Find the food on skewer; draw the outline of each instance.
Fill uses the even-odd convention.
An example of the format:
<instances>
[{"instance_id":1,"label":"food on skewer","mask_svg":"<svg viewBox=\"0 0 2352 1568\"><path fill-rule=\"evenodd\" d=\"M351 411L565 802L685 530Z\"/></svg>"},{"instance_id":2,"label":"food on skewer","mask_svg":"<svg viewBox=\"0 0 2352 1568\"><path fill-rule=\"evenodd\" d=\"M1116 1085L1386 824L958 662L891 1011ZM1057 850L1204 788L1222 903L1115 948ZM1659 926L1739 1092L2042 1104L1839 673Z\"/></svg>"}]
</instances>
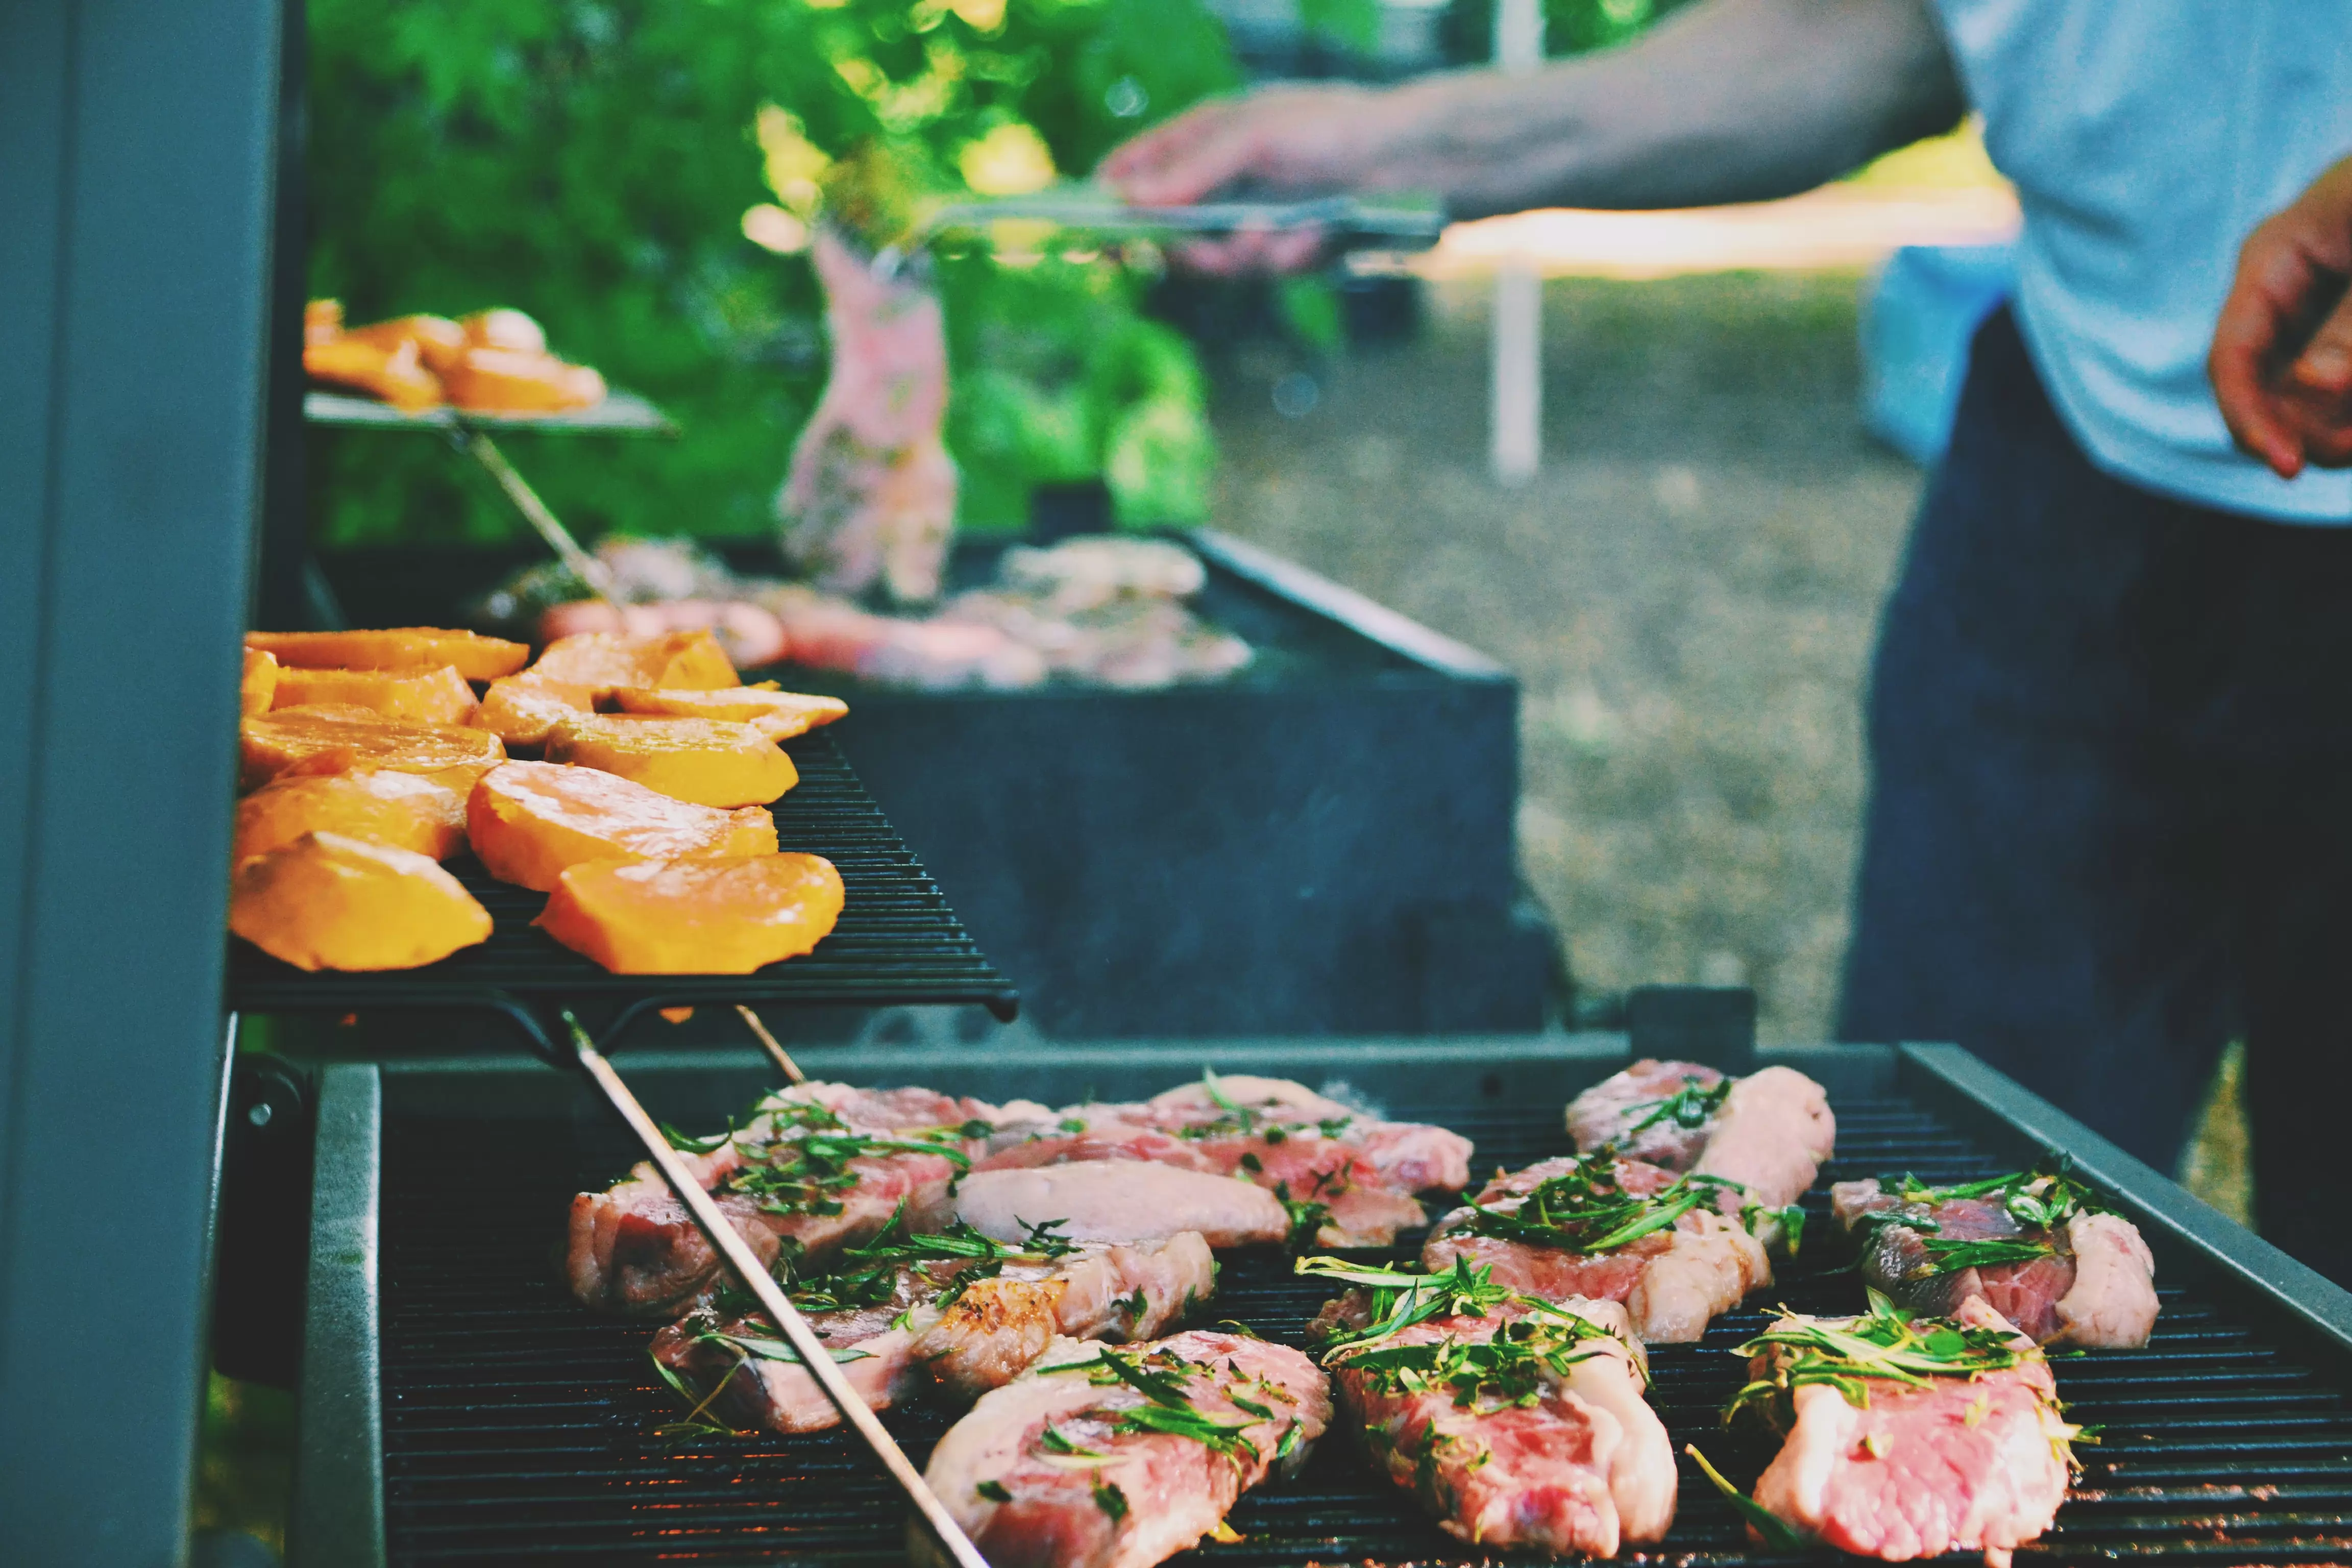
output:
<instances>
[{"instance_id":1,"label":"food on skewer","mask_svg":"<svg viewBox=\"0 0 2352 1568\"><path fill-rule=\"evenodd\" d=\"M1294 1217L1278 1198L1265 1189L1218 1174L1155 1163L1108 1160L1079 1163L974 1171L959 1184L955 1200L957 1216L981 1232L1005 1240L1018 1239L1031 1224L1052 1222L1075 1240L1141 1241L1193 1230L1216 1247L1282 1242L1294 1232Z\"/></svg>"},{"instance_id":2,"label":"food on skewer","mask_svg":"<svg viewBox=\"0 0 2352 1568\"><path fill-rule=\"evenodd\" d=\"M509 762L487 773L465 804L466 821L476 854L488 872L503 881L545 892L556 889L565 868L591 861L668 860L697 857L761 857L778 853L773 818L763 806L722 810L679 800L610 773L557 763Z\"/></svg>"},{"instance_id":3,"label":"food on skewer","mask_svg":"<svg viewBox=\"0 0 2352 1568\"><path fill-rule=\"evenodd\" d=\"M465 722L495 734L507 745L542 746L556 723L593 711L593 689L585 685L555 680L527 672L493 680L475 712Z\"/></svg>"},{"instance_id":4,"label":"food on skewer","mask_svg":"<svg viewBox=\"0 0 2352 1568\"><path fill-rule=\"evenodd\" d=\"M1447 1532L1481 1546L1612 1558L1624 1546L1661 1541L1675 1517L1677 1484L1674 1446L1645 1398L1648 1362L1619 1303L1575 1297L1549 1299L1513 1289L1467 1262L1422 1274L1317 1257L1299 1260L1297 1268L1351 1287L1325 1308L1308 1331L1328 1347L1321 1357L1375 1467L1412 1495Z\"/></svg>"},{"instance_id":5,"label":"food on skewer","mask_svg":"<svg viewBox=\"0 0 2352 1568\"><path fill-rule=\"evenodd\" d=\"M420 723L457 725L466 723L478 706L472 689L455 668L446 665L431 670L397 671L294 668L283 669L276 680L272 707L341 705L364 709L393 720Z\"/></svg>"},{"instance_id":6,"label":"food on skewer","mask_svg":"<svg viewBox=\"0 0 2352 1568\"><path fill-rule=\"evenodd\" d=\"M1801 1211L1740 1207L1732 1185L1719 1178L1672 1171L1604 1152L1547 1161L1496 1179L1439 1223L1423 1247L1423 1263L1433 1275L1458 1265L1490 1270L1497 1284L1549 1300L1576 1297L1622 1303L1640 1339L1654 1344L1699 1340L1712 1318L1772 1280L1769 1260L1757 1232L1801 1225Z\"/></svg>"},{"instance_id":7,"label":"food on skewer","mask_svg":"<svg viewBox=\"0 0 2352 1568\"><path fill-rule=\"evenodd\" d=\"M468 347L439 375L449 400L463 409L513 414L555 413L591 407L604 401L607 389L603 376L591 367L568 363L551 354L478 344Z\"/></svg>"},{"instance_id":8,"label":"food on skewer","mask_svg":"<svg viewBox=\"0 0 2352 1568\"><path fill-rule=\"evenodd\" d=\"M1738 1079L1699 1064L1643 1059L1577 1097L1567 1109L1567 1129L1582 1152L1606 1149L1670 1170L1721 1177L1738 1184L1739 1201L1774 1208L1792 1204L1811 1186L1821 1163L1834 1152L1835 1123L1822 1086L1793 1069L1775 1065Z\"/></svg>"},{"instance_id":9,"label":"food on skewer","mask_svg":"<svg viewBox=\"0 0 2352 1568\"><path fill-rule=\"evenodd\" d=\"M1148 1568L1213 1533L1241 1494L1277 1469L1294 1471L1328 1425L1331 1410L1328 1379L1299 1351L1236 1334L1197 1330L1124 1350L1057 1342L1034 1370L986 1395L940 1439L925 1471L927 1483L996 1568ZM936 1562L937 1548L917 1525L909 1531L909 1551L919 1561Z\"/></svg>"},{"instance_id":10,"label":"food on skewer","mask_svg":"<svg viewBox=\"0 0 2352 1568\"><path fill-rule=\"evenodd\" d=\"M1982 1300L1970 1298L1951 1319L1912 1317L1873 1291L1870 1311L1857 1319L1815 1319L1788 1313L1738 1352L1752 1356L1749 1383L1733 1402L1732 1412L1755 1406L1787 1435L1782 1448L1741 1504L1758 1532L1788 1546L1814 1541L1861 1555L1899 1562L1958 1551L1981 1552L1989 1568L2008 1568L2013 1551L2046 1531L2065 1495L2077 1428L2065 1422L2050 1368L2041 1351Z\"/></svg>"},{"instance_id":11,"label":"food on skewer","mask_svg":"<svg viewBox=\"0 0 2352 1568\"><path fill-rule=\"evenodd\" d=\"M312 379L353 388L412 412L450 402L473 412L547 413L593 406L605 398L605 383L594 370L563 361L548 352L544 331L530 316L509 308L480 311L458 321L433 315L410 315L345 330L340 301L316 299L306 308L304 367Z\"/></svg>"},{"instance_id":12,"label":"food on skewer","mask_svg":"<svg viewBox=\"0 0 2352 1568\"><path fill-rule=\"evenodd\" d=\"M401 772L358 769L339 774L284 776L244 797L238 804L233 837L232 866L283 847L313 831L324 831L423 854L437 861L446 859L467 847L466 798L432 778Z\"/></svg>"},{"instance_id":13,"label":"food on skewer","mask_svg":"<svg viewBox=\"0 0 2352 1568\"><path fill-rule=\"evenodd\" d=\"M750 724L770 742L782 742L846 716L848 704L837 698L774 690L772 683L763 688L738 688L708 691L674 689L619 689L613 694L615 704L624 712L653 716L694 717Z\"/></svg>"},{"instance_id":14,"label":"food on skewer","mask_svg":"<svg viewBox=\"0 0 2352 1568\"><path fill-rule=\"evenodd\" d=\"M243 667L240 687L240 715L247 717L268 712L272 706L279 668L277 660L268 653L252 647L243 649Z\"/></svg>"},{"instance_id":15,"label":"food on skewer","mask_svg":"<svg viewBox=\"0 0 2352 1568\"><path fill-rule=\"evenodd\" d=\"M941 1235L907 1235L898 1226L868 1247L846 1250L834 1271L793 1280L791 1297L866 1403L877 1410L936 1386L965 1400L1008 1383L1035 1362L1055 1339L1122 1342L1150 1338L1214 1289L1215 1266L1206 1243L1190 1233L1139 1247L1071 1243L1040 1226L1020 1243L1003 1244L956 1225ZM703 1415L730 1426L797 1433L836 1426L839 1412L746 1293L723 1289L653 1341L654 1362Z\"/></svg>"},{"instance_id":16,"label":"food on skewer","mask_svg":"<svg viewBox=\"0 0 2352 1568\"><path fill-rule=\"evenodd\" d=\"M249 788L283 776L335 773L365 768L425 775L465 795L484 774L506 760L500 742L487 731L459 726L430 726L390 720L363 709L329 704L281 709L240 721L242 778Z\"/></svg>"},{"instance_id":17,"label":"food on skewer","mask_svg":"<svg viewBox=\"0 0 2352 1568\"><path fill-rule=\"evenodd\" d=\"M328 832L311 832L288 845L243 862L233 875L229 922L232 931L282 961L306 970L373 971L409 968L429 963L488 938L492 922L488 911L429 856Z\"/></svg>"},{"instance_id":18,"label":"food on skewer","mask_svg":"<svg viewBox=\"0 0 2352 1568\"><path fill-rule=\"evenodd\" d=\"M747 1124L703 1142L676 1138L682 1159L767 1264L789 1243L796 1270L822 1270L846 1247L864 1244L897 1222L918 1233L941 1233L953 1218L949 1184L970 1165L999 1109L917 1088L878 1090L822 1081L799 1084L761 1100ZM593 1308L635 1315L680 1310L714 1280L719 1258L648 1162L606 1191L576 1195L571 1214L565 1272L576 1298Z\"/></svg>"},{"instance_id":19,"label":"food on skewer","mask_svg":"<svg viewBox=\"0 0 2352 1568\"><path fill-rule=\"evenodd\" d=\"M702 629L667 632L649 637L594 632L562 637L551 642L528 671L540 679L587 686L597 701L607 700L617 689L727 689L740 687L739 674L709 631Z\"/></svg>"},{"instance_id":20,"label":"food on skewer","mask_svg":"<svg viewBox=\"0 0 2352 1568\"><path fill-rule=\"evenodd\" d=\"M2146 1344L2158 1310L2152 1253L2130 1222L2101 1209L2093 1195L2062 1169L2026 1172L1937 1188L1908 1178L1838 1183L1832 1189L1832 1215L1844 1232L1858 1238L1862 1278L1906 1310L1948 1315L1968 1299L1980 1299L2038 1343L2064 1342L2084 1347L2134 1348Z\"/></svg>"},{"instance_id":21,"label":"food on skewer","mask_svg":"<svg viewBox=\"0 0 2352 1568\"><path fill-rule=\"evenodd\" d=\"M1426 1223L1417 1193L1458 1190L1469 1183L1470 1142L1447 1130L1420 1123L1386 1121L1328 1099L1290 1079L1210 1075L1137 1104L1085 1104L1003 1130L982 1170L1105 1159L1139 1159L1244 1178L1275 1194L1293 1213L1295 1227L1332 1247L1387 1245L1398 1230Z\"/></svg>"},{"instance_id":22,"label":"food on skewer","mask_svg":"<svg viewBox=\"0 0 2352 1568\"><path fill-rule=\"evenodd\" d=\"M444 400L442 384L424 364L418 343L407 340L389 346L349 336L306 343L303 354L304 372L313 380L351 388L412 414L436 406Z\"/></svg>"},{"instance_id":23,"label":"food on skewer","mask_svg":"<svg viewBox=\"0 0 2352 1568\"><path fill-rule=\"evenodd\" d=\"M448 664L469 681L488 681L520 670L530 658L528 645L460 630L427 626L335 632L247 632L245 647L271 654L279 665L289 668L393 670L431 670Z\"/></svg>"},{"instance_id":24,"label":"food on skewer","mask_svg":"<svg viewBox=\"0 0 2352 1568\"><path fill-rule=\"evenodd\" d=\"M833 929L844 906L845 891L837 869L822 857L803 854L764 854L676 859L586 862L566 868L534 925L615 973L740 974L811 952Z\"/></svg>"},{"instance_id":25,"label":"food on skewer","mask_svg":"<svg viewBox=\"0 0 2352 1568\"><path fill-rule=\"evenodd\" d=\"M550 763L571 763L620 775L680 800L719 808L766 805L798 784L798 771L789 756L751 725L714 720L581 714L560 721L548 733L543 754Z\"/></svg>"}]
</instances>

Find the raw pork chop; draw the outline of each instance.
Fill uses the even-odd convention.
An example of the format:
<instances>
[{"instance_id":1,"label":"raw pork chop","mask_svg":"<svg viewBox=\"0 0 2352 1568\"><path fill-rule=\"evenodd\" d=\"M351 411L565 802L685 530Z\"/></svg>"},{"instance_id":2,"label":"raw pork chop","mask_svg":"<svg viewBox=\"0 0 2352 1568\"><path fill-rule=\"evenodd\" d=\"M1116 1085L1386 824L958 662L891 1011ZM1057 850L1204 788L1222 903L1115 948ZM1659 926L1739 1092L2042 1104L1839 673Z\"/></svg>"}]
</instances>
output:
<instances>
[{"instance_id":1,"label":"raw pork chop","mask_svg":"<svg viewBox=\"0 0 2352 1568\"><path fill-rule=\"evenodd\" d=\"M1296 1469L1331 1419L1328 1381L1300 1352L1242 1335L1195 1331L1123 1351L1058 1342L1029 1373L985 1395L940 1439L925 1471L929 1486L995 1568L1146 1568L1193 1545L1219 1525L1240 1495L1276 1468ZM936 1546L915 1526L908 1542L918 1560L939 1562Z\"/></svg>"},{"instance_id":2,"label":"raw pork chop","mask_svg":"<svg viewBox=\"0 0 2352 1568\"><path fill-rule=\"evenodd\" d=\"M2035 1540L2049 1527L2066 1491L2074 1429L2063 1419L2049 1366L2034 1345L1979 1299L1965 1300L1953 1319L1907 1319L1881 1298L1864 1320L1810 1320L1790 1315L1751 1345L1753 1382L1741 1399L1759 1398L1789 1432L1783 1448L1756 1483L1754 1500L1797 1532L1843 1551L1896 1562L1966 1550L1982 1552L1989 1568L2007 1568L2014 1548ZM1822 1329L1860 1335L1874 1347L1875 1374L1820 1348ZM1825 1381L1799 1381L1800 1370L1843 1373L1852 1392ZM1883 1370L1890 1364L1909 1370L1899 1379Z\"/></svg>"},{"instance_id":3,"label":"raw pork chop","mask_svg":"<svg viewBox=\"0 0 2352 1568\"><path fill-rule=\"evenodd\" d=\"M1822 1086L1788 1067L1770 1066L1745 1078L1727 1079L1715 1069L1693 1063L1643 1060L1582 1093L1567 1108L1567 1129L1584 1152L1614 1145L1622 1153L1674 1170L1717 1176L1739 1184L1747 1202L1772 1208L1792 1204L1811 1186L1820 1165L1834 1150L1835 1123Z\"/></svg>"},{"instance_id":4,"label":"raw pork chop","mask_svg":"<svg viewBox=\"0 0 2352 1568\"><path fill-rule=\"evenodd\" d=\"M879 1246L855 1256L856 1266L794 1286L793 1300L838 1358L850 1383L874 1409L885 1408L935 1384L965 1399L1011 1382L1056 1339L1123 1341L1151 1337L1214 1291L1215 1266L1206 1243L1192 1232L1144 1247L1045 1245L1050 1251L996 1246L968 1232ZM702 1410L730 1426L803 1433L837 1425L839 1413L765 1317L743 1313L749 1297L728 1291L655 1337L652 1353Z\"/></svg>"},{"instance_id":5,"label":"raw pork chop","mask_svg":"<svg viewBox=\"0 0 2352 1568\"><path fill-rule=\"evenodd\" d=\"M1423 1250L1423 1266L1434 1275L1460 1261L1491 1269L1494 1282L1549 1301L1576 1297L1622 1303L1644 1342L1689 1342L1701 1338L1710 1320L1773 1279L1767 1253L1747 1222L1717 1213L1716 1184L1602 1152L1555 1159L1500 1177L1439 1223Z\"/></svg>"},{"instance_id":6,"label":"raw pork chop","mask_svg":"<svg viewBox=\"0 0 2352 1568\"><path fill-rule=\"evenodd\" d=\"M1075 1163L977 1171L959 1183L954 1200L957 1216L982 1233L1003 1241L1017 1241L1038 1225L1054 1225L1073 1240L1137 1242L1198 1231L1213 1247L1282 1242L1290 1231L1291 1218L1276 1196L1250 1184L1203 1172L1132 1160L1104 1160Z\"/></svg>"},{"instance_id":7,"label":"raw pork chop","mask_svg":"<svg viewBox=\"0 0 2352 1568\"><path fill-rule=\"evenodd\" d=\"M2065 1342L2090 1348L2135 1348L2146 1343L2158 1311L2152 1255L2134 1226L2116 1215L2097 1210L2088 1193L2061 1172L2023 1172L1939 1189L1908 1180L1842 1182L1832 1188L1832 1215L1844 1231L1860 1236L1862 1276L1902 1306L1922 1312L1948 1314L1970 1297L1979 1298L2039 1343Z\"/></svg>"},{"instance_id":8,"label":"raw pork chop","mask_svg":"<svg viewBox=\"0 0 2352 1568\"><path fill-rule=\"evenodd\" d=\"M1388 1310L1378 1311L1360 1287L1328 1306L1314 1326L1342 1340L1323 1360L1375 1466L1414 1496L1447 1532L1482 1547L1533 1550L1551 1554L1613 1557L1624 1544L1657 1542L1671 1525L1677 1497L1673 1443L1644 1397L1647 1364L1621 1304L1574 1298L1550 1302L1509 1297L1476 1304L1471 1313L1449 1313L1407 1321L1419 1300L1412 1292L1387 1295Z\"/></svg>"}]
</instances>

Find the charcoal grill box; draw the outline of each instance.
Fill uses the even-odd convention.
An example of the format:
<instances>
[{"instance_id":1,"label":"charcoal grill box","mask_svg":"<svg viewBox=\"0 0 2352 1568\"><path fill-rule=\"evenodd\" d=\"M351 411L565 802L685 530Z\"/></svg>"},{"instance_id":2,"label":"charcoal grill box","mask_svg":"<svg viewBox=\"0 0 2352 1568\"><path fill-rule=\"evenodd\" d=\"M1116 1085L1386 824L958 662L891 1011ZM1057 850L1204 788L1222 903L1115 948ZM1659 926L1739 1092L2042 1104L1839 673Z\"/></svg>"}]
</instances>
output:
<instances>
[{"instance_id":1,"label":"charcoal grill box","mask_svg":"<svg viewBox=\"0 0 2352 1568\"><path fill-rule=\"evenodd\" d=\"M1252 666L1230 679L1151 692L1058 684L1020 691L906 692L784 666L763 673L852 700L838 734L860 777L925 864L981 948L1022 991L1024 1014L1042 1033L1062 1038L1508 1033L1541 1026L1559 966L1553 932L1517 879L1513 831L1518 779L1517 680L1496 662L1314 574L1237 540L1206 531L1178 534L1210 567L1200 609L1257 650ZM396 625L452 616L530 555L406 549L329 554L323 567L352 625ZM955 587L989 581L1007 541L964 540L952 564ZM775 569L748 550L734 563L748 572Z\"/></svg>"}]
</instances>

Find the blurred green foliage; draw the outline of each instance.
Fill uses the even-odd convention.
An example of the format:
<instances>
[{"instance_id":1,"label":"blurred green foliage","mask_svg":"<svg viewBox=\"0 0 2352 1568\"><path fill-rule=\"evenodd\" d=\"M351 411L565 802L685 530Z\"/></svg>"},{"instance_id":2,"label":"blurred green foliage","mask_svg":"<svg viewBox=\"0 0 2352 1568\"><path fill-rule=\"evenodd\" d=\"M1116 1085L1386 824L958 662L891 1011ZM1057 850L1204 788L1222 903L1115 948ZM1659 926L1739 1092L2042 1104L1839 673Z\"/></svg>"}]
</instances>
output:
<instances>
[{"instance_id":1,"label":"blurred green foliage","mask_svg":"<svg viewBox=\"0 0 2352 1568\"><path fill-rule=\"evenodd\" d=\"M519 464L576 530L746 535L771 530L770 500L825 373L821 300L804 257L775 255L744 237L746 209L776 200L755 128L766 105L788 110L805 142L835 157L864 144L893 144L950 183L969 146L1006 125L1034 127L1063 174L1079 174L1135 129L1239 81L1221 26L1195 0L310 0L311 290L343 300L350 321L512 304L542 320L555 349L664 406L684 428L676 442L539 435L507 438ZM967 525L1018 525L1033 482L1105 475L1125 521L1181 521L1203 515L1212 457L1200 375L1189 345L1136 309L1146 279L1115 265L1046 258L1019 268L972 256L940 260L954 383L948 439L964 471ZM323 543L505 538L520 524L436 441L394 433L313 431L313 531Z\"/></svg>"},{"instance_id":2,"label":"blurred green foliage","mask_svg":"<svg viewBox=\"0 0 2352 1568\"><path fill-rule=\"evenodd\" d=\"M1656 21L1691 0L1543 0L1546 55L1557 58L1586 53L1631 41ZM1449 55L1459 61L1482 62L1492 58L1495 0L1451 0L1443 28Z\"/></svg>"}]
</instances>

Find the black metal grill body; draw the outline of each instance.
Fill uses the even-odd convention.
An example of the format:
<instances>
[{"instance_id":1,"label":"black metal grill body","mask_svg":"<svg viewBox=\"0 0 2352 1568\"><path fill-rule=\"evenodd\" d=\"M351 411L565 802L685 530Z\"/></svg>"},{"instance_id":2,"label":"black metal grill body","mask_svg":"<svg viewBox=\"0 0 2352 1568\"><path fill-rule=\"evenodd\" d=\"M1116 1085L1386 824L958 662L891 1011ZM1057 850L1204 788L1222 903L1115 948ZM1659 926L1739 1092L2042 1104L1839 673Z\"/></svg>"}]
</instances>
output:
<instances>
[{"instance_id":1,"label":"black metal grill body","mask_svg":"<svg viewBox=\"0 0 2352 1568\"><path fill-rule=\"evenodd\" d=\"M546 895L496 880L467 855L449 868L494 917L488 941L420 969L380 973L305 973L233 940L226 984L229 1006L246 1013L482 1007L504 1012L532 1031L541 1008L560 1003L576 1007L605 1036L654 1007L739 1002L848 1005L980 1003L1009 1019L1018 998L1011 984L984 959L930 878L857 780L832 738L819 731L784 742L801 782L772 806L782 850L818 854L834 862L844 880L845 906L835 930L811 953L741 976L614 975L531 926Z\"/></svg>"},{"instance_id":2,"label":"black metal grill body","mask_svg":"<svg viewBox=\"0 0 2352 1568\"><path fill-rule=\"evenodd\" d=\"M571 1302L547 1261L571 1195L628 1164L626 1140L599 1117L566 1112L554 1075L414 1074L387 1079L381 1169L381 1494L385 1556L391 1563L897 1562L901 1506L852 1437L749 1436L668 1447L653 1434L677 1409L644 1354L654 1325L597 1319ZM2080 1134L2076 1154L2147 1233L2158 1256L2164 1311L2148 1349L2060 1359L2057 1377L2074 1419L2103 1428L2055 1530L2028 1553L2036 1562L2147 1556L2227 1563L2352 1561L2352 1300L2305 1274L2097 1140ZM1622 1062L1601 1046L1563 1053L1552 1047L1144 1050L999 1058L992 1068L930 1051L810 1065L815 1072L1060 1100L1163 1088L1203 1065L1347 1082L1391 1114L1440 1121L1475 1139L1479 1171L1566 1152L1559 1110L1567 1095ZM1938 1182L2011 1169L2067 1125L1960 1054L1853 1048L1811 1053L1800 1063L1829 1084L1839 1120L1838 1156L1808 1202L1821 1217L1828 1181L1905 1170ZM1373 1478L1341 1426L1297 1478L1250 1493L1230 1519L1244 1541L1199 1550L1198 1562L1240 1564L1479 1562L1490 1556L1435 1531L1405 1494ZM1749 1483L1774 1452L1768 1436L1720 1428L1716 1415L1743 1378L1733 1347L1764 1321L1747 1310L1719 1320L1701 1344L1653 1350L1654 1401L1677 1445L1695 1441L1736 1482ZM1233 1254L1210 1312L1293 1344L1327 1289L1298 1281L1275 1255ZM1730 1508L1685 1459L1678 1521L1663 1548L1627 1560L1700 1564L1760 1562ZM634 1076L658 1114L709 1119L759 1086L756 1073L667 1062ZM1808 1312L1855 1310L1861 1286L1818 1248L1783 1274L1776 1297ZM919 1463L951 1415L926 1405L887 1418ZM339 1482L322 1471L297 1509L335 1507Z\"/></svg>"}]
</instances>

